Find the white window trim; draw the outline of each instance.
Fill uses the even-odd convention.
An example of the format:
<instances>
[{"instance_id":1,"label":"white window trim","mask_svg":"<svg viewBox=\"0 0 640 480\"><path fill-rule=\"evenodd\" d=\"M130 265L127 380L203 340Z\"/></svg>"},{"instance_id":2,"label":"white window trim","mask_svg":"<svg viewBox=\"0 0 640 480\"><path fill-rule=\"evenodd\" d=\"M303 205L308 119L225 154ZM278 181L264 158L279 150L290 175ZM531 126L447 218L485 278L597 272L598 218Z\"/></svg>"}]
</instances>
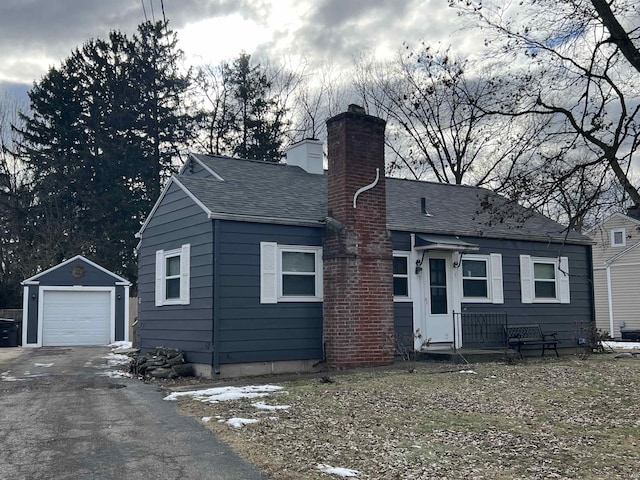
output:
<instances>
[{"instance_id":1,"label":"white window trim","mask_svg":"<svg viewBox=\"0 0 640 480\"><path fill-rule=\"evenodd\" d=\"M626 245L626 233L625 228L619 228L617 229L612 229L610 232L610 243L611 247L625 247ZM615 234L617 233L621 233L622 237L622 242L620 243L615 242Z\"/></svg>"},{"instance_id":2,"label":"white window trim","mask_svg":"<svg viewBox=\"0 0 640 480\"><path fill-rule=\"evenodd\" d=\"M322 247L300 246L278 245L278 302L313 302L322 301L323 297L322 262ZM294 296L288 295L286 297L283 293L283 280L282 255L284 252L305 253L311 253L315 254L315 286L316 296Z\"/></svg>"},{"instance_id":3,"label":"white window trim","mask_svg":"<svg viewBox=\"0 0 640 480\"><path fill-rule=\"evenodd\" d=\"M474 254L463 254L460 261L460 268L462 268L462 260L472 260L485 261L486 265L487 297L465 297L463 284L464 278L464 272L461 271L460 278L460 291L462 295L462 303L483 303L504 304L504 296L502 268L502 254L493 253L488 255Z\"/></svg>"},{"instance_id":4,"label":"white window trim","mask_svg":"<svg viewBox=\"0 0 640 480\"><path fill-rule=\"evenodd\" d=\"M394 302L413 302L412 293L411 268L411 264L410 259L411 255L410 252L402 251L393 251L393 257L401 257L406 259L407 265L407 274L393 274L393 278L407 278L407 284L408 292L407 296L394 296Z\"/></svg>"},{"instance_id":5,"label":"white window trim","mask_svg":"<svg viewBox=\"0 0 640 480\"><path fill-rule=\"evenodd\" d=\"M156 270L155 293L155 306L180 305L188 305L190 302L190 244L184 244L180 248L169 250L160 250L156 251ZM180 298L166 299L166 262L167 258L175 257L180 256Z\"/></svg>"},{"instance_id":6,"label":"white window trim","mask_svg":"<svg viewBox=\"0 0 640 480\"><path fill-rule=\"evenodd\" d=\"M322 247L310 246L286 245L281 245L274 242L260 242L260 304L269 304L293 302L321 302L323 299L323 282ZM282 252L290 252L315 253L315 296L286 296L282 294Z\"/></svg>"},{"instance_id":7,"label":"white window trim","mask_svg":"<svg viewBox=\"0 0 640 480\"><path fill-rule=\"evenodd\" d=\"M527 255L520 255L521 295L521 299L522 303L553 303L570 304L569 268L567 257L557 257L553 258L547 257L534 257ZM555 273L555 282L556 298L535 298L535 292L534 263L540 263L553 264Z\"/></svg>"}]
</instances>

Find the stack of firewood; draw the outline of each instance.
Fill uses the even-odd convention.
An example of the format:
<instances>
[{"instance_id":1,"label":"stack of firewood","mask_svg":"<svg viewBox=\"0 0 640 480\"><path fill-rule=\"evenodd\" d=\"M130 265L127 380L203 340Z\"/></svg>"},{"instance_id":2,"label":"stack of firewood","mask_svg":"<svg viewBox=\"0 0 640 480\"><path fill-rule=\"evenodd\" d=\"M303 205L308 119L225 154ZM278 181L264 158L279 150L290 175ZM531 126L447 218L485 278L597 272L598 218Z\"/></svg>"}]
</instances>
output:
<instances>
[{"instance_id":1,"label":"stack of firewood","mask_svg":"<svg viewBox=\"0 0 640 480\"><path fill-rule=\"evenodd\" d=\"M185 363L184 353L178 349L162 347L156 347L156 348L137 358L131 363L131 372L136 375L147 377L166 379L171 379L179 377L193 376L193 368L191 364Z\"/></svg>"}]
</instances>

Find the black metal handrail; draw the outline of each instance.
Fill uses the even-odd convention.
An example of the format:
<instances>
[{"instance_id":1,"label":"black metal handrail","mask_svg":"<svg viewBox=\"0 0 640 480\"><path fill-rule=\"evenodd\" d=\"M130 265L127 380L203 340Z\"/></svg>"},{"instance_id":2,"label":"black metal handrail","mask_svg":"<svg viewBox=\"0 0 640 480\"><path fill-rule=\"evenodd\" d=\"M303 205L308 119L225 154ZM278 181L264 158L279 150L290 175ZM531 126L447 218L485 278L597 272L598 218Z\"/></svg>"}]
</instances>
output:
<instances>
[{"instance_id":1,"label":"black metal handrail","mask_svg":"<svg viewBox=\"0 0 640 480\"><path fill-rule=\"evenodd\" d=\"M480 313L456 312L454 315L454 322L461 326L462 348L467 349L505 349L508 347L505 333L508 322L507 312L486 312Z\"/></svg>"}]
</instances>

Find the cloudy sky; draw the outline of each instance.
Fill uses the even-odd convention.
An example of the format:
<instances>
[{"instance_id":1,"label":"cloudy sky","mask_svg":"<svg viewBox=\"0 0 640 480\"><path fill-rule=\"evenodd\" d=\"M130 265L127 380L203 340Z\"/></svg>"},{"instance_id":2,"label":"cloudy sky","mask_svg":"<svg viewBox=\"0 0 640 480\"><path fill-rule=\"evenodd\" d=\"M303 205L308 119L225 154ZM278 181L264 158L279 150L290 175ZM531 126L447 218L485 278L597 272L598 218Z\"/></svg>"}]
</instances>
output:
<instances>
[{"instance_id":1,"label":"cloudy sky","mask_svg":"<svg viewBox=\"0 0 640 480\"><path fill-rule=\"evenodd\" d=\"M242 51L258 55L265 54L274 59L300 56L314 62L331 62L336 65L347 65L355 56L364 51L374 52L379 56L390 56L401 47L403 41L416 43L423 38L431 43L440 41L447 45L453 42L460 47L463 43L474 44L468 33L460 38L457 13L448 8L446 0L164 0L164 11L172 28L178 32L180 46L187 54L190 63L214 63L237 56ZM57 65L75 48L90 38L105 37L110 30L119 30L131 34L144 19L162 19L161 0L1 0L0 5L0 90L22 95L53 66Z\"/></svg>"}]
</instances>

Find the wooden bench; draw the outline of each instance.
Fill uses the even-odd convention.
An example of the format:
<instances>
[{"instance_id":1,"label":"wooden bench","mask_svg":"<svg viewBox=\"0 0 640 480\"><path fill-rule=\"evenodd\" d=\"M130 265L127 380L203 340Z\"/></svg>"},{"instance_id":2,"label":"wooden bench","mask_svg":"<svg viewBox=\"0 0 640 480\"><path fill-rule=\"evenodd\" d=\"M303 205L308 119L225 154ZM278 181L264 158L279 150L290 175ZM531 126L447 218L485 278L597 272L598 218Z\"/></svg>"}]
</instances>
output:
<instances>
[{"instance_id":1,"label":"wooden bench","mask_svg":"<svg viewBox=\"0 0 640 480\"><path fill-rule=\"evenodd\" d=\"M557 344L560 343L557 339L557 333L544 334L539 324L524 324L522 325L510 325L505 327L509 349L514 347L522 358L521 346L542 346L542 357L547 349L553 349L558 357Z\"/></svg>"}]
</instances>

